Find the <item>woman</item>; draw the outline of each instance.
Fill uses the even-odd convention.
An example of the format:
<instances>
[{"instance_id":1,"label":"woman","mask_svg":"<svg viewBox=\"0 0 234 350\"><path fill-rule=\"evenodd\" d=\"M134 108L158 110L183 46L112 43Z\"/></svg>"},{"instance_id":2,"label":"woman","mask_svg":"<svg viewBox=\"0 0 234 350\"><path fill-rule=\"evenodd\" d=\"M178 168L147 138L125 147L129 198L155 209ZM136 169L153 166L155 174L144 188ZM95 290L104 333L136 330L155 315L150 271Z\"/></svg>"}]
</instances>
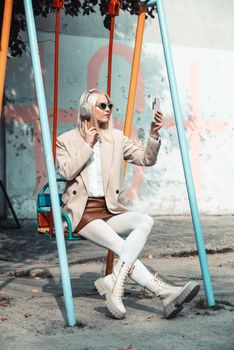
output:
<instances>
[{"instance_id":1,"label":"woman","mask_svg":"<svg viewBox=\"0 0 234 350\"><path fill-rule=\"evenodd\" d=\"M124 189L124 171L123 160L141 166L150 166L155 165L161 142L158 132L163 125L161 112L157 111L151 124L150 135L145 149L123 135L122 131L112 128L112 111L113 105L109 96L105 93L96 89L84 91L80 99L80 106L78 114L78 127L63 134L57 140L57 158L61 175L68 181L62 198L63 204L63 210L72 220L73 231L77 229L80 235L112 251L118 256L118 260L113 269L113 273L103 278L99 278L94 284L101 295L105 295L107 307L114 317L120 319L125 317L126 311L122 301L124 285L127 276L152 292L162 300L166 318L171 318L181 311L184 303L189 301L195 297L199 290L199 285L195 282L189 282L183 287L176 287L168 284L150 273L144 265L137 259L143 248L153 225L153 220L149 215L129 211L126 206L127 201ZM118 235L130 233L125 240Z\"/></svg>"}]
</instances>

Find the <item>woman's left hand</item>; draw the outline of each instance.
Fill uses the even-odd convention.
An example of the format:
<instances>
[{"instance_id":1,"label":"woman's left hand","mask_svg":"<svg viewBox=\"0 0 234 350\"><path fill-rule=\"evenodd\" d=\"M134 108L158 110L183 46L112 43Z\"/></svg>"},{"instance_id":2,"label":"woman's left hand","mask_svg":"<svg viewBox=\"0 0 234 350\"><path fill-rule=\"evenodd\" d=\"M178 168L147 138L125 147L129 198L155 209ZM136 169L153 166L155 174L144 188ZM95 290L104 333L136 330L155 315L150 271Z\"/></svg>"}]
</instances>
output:
<instances>
[{"instance_id":1,"label":"woman's left hand","mask_svg":"<svg viewBox=\"0 0 234 350\"><path fill-rule=\"evenodd\" d=\"M151 124L150 136L152 136L154 138L158 138L159 135L158 132L163 125L163 116L161 112L160 111L156 111L154 115L154 118Z\"/></svg>"}]
</instances>

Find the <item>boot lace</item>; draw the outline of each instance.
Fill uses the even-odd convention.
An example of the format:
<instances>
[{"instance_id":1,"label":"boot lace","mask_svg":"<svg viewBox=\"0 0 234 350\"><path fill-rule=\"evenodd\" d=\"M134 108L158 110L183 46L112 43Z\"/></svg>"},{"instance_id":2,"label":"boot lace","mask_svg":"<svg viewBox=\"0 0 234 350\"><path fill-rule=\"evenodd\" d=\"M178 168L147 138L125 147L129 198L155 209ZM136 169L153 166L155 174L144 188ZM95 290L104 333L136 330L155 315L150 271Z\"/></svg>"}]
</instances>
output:
<instances>
[{"instance_id":1,"label":"boot lace","mask_svg":"<svg viewBox=\"0 0 234 350\"><path fill-rule=\"evenodd\" d=\"M135 265L132 265L129 269L128 273L128 277L132 277L131 276L135 268Z\"/></svg>"},{"instance_id":2,"label":"boot lace","mask_svg":"<svg viewBox=\"0 0 234 350\"><path fill-rule=\"evenodd\" d=\"M159 286L164 289L165 289L169 290L173 292L173 291L177 291L180 287L171 285L172 284L167 283L160 278L158 273L157 272L154 276L153 281Z\"/></svg>"},{"instance_id":3,"label":"boot lace","mask_svg":"<svg viewBox=\"0 0 234 350\"><path fill-rule=\"evenodd\" d=\"M124 294L124 284L128 276L129 272L131 268L130 266L129 268L125 270L121 276L121 277L118 281L119 287L117 291L117 294L120 299Z\"/></svg>"}]
</instances>

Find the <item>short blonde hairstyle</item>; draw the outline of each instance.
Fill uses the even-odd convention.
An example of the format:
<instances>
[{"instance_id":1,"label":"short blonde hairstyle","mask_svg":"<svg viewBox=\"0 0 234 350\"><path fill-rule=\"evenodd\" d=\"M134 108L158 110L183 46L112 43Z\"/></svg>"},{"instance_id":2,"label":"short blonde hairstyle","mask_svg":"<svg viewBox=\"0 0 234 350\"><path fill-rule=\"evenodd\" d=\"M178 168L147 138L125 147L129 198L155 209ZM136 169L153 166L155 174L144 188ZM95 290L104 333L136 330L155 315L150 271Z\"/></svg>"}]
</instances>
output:
<instances>
[{"instance_id":1,"label":"short blonde hairstyle","mask_svg":"<svg viewBox=\"0 0 234 350\"><path fill-rule=\"evenodd\" d=\"M111 113L109 121L103 125L104 126L100 128L97 121L94 116L95 114L95 110L97 101L98 101L101 96L105 96L108 102L109 103L113 103L112 102L108 94L98 89L91 89L83 92L80 98L80 103L79 107L83 104L84 103L88 104L91 114L90 122L93 124L97 131L101 139L111 140L112 138L112 134L113 122L112 113ZM77 123L80 130L81 135L84 137L81 126L85 122L81 119L80 114L80 108L79 108L78 113Z\"/></svg>"}]
</instances>

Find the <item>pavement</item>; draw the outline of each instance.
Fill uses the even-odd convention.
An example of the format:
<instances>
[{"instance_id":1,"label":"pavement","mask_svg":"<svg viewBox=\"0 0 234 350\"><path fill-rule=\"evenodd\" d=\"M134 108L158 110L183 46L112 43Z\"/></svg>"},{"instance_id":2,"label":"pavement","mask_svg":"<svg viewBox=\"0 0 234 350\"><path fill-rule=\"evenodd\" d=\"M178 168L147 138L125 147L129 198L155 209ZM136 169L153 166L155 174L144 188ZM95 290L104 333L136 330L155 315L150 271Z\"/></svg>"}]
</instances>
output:
<instances>
[{"instance_id":1,"label":"pavement","mask_svg":"<svg viewBox=\"0 0 234 350\"><path fill-rule=\"evenodd\" d=\"M206 245L208 262L216 304L213 308L207 306L191 218L187 216L154 217L155 224L145 248L141 255L141 259L152 272L157 272L172 284L183 285L189 280L195 280L200 284L201 290L195 299L186 305L179 315L171 320L164 319L161 301L143 288L129 279L126 284L124 303L128 314L124 320L114 320L106 311L104 298L99 296L93 285L94 280L104 274L105 266L106 250L88 241L66 242L77 324L75 327L67 327L66 315L55 240L37 235L36 222L31 220L21 221L22 229L0 228L0 350L16 349L21 350L53 349L86 350L103 349L126 350L211 349L234 350L234 239L234 216L211 216L201 217L202 226Z\"/></svg>"}]
</instances>

